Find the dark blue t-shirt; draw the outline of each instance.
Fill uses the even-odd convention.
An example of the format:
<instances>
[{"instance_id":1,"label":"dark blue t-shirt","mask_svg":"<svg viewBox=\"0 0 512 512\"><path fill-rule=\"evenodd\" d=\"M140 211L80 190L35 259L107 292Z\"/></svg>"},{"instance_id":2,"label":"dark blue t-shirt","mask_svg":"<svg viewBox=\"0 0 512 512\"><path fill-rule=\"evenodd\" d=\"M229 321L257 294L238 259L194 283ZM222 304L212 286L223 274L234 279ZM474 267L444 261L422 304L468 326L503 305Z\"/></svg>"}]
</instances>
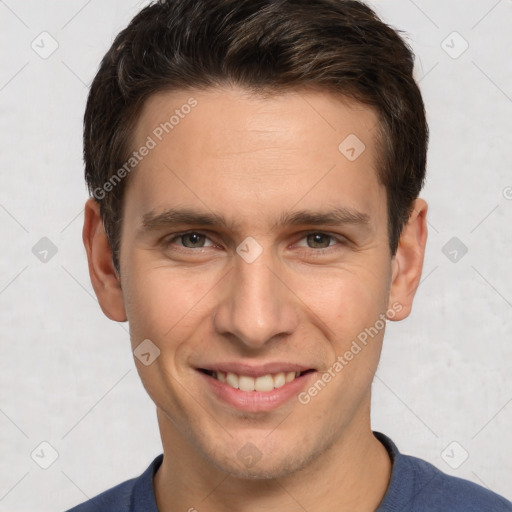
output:
<instances>
[{"instance_id":1,"label":"dark blue t-shirt","mask_svg":"<svg viewBox=\"0 0 512 512\"><path fill-rule=\"evenodd\" d=\"M400 454L394 443L382 433L373 432L387 449L393 463L390 483L386 493L376 512L512 512L512 503L490 491L469 481L447 475L425 461L417 458ZM102 493L88 501L66 512L158 512L153 487L153 478L163 459L163 454L159 454L141 476L124 482Z\"/></svg>"}]
</instances>

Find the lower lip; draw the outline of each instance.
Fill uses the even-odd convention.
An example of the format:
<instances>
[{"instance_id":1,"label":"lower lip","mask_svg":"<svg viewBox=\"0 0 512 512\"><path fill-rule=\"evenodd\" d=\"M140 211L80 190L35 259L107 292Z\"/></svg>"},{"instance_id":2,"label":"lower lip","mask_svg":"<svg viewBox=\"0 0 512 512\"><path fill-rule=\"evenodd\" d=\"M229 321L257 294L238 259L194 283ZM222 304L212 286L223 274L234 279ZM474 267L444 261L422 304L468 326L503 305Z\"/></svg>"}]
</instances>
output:
<instances>
[{"instance_id":1,"label":"lower lip","mask_svg":"<svg viewBox=\"0 0 512 512\"><path fill-rule=\"evenodd\" d=\"M307 384L310 378L316 374L315 370L300 376L280 387L268 392L248 391L243 391L234 388L203 372L198 370L198 373L203 377L214 393L219 398L230 405L238 409L251 412L270 411L277 408L298 395Z\"/></svg>"}]
</instances>

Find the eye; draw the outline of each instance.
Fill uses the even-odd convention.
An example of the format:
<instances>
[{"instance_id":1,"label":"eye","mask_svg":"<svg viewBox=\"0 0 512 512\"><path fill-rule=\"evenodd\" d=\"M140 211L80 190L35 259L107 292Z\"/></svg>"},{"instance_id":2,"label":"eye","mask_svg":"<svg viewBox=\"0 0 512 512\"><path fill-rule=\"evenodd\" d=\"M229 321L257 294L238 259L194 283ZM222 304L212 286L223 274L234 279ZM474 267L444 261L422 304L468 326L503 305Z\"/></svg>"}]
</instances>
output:
<instances>
[{"instance_id":1,"label":"eye","mask_svg":"<svg viewBox=\"0 0 512 512\"><path fill-rule=\"evenodd\" d=\"M306 240L306 245L299 243L298 246L303 247L308 247L312 249L326 249L331 246L336 244L336 242L341 242L337 238L332 235L327 234L322 232L312 232L305 235L302 240Z\"/></svg>"},{"instance_id":2,"label":"eye","mask_svg":"<svg viewBox=\"0 0 512 512\"><path fill-rule=\"evenodd\" d=\"M164 248L173 248L176 250L183 250L203 249L209 247L215 247L215 244L207 235L200 232L192 231L173 235L163 241ZM341 236L336 236L322 232L308 232L302 237L297 246L308 249L314 249L313 253L321 253L330 248L337 245L342 245L347 241Z\"/></svg>"},{"instance_id":3,"label":"eye","mask_svg":"<svg viewBox=\"0 0 512 512\"><path fill-rule=\"evenodd\" d=\"M171 245L178 241L182 241L179 245L188 249L199 249L210 246L214 245L207 236L201 233L197 232L189 232L187 233L182 233L174 236L166 240L164 244L166 247ZM208 240L211 244L205 244Z\"/></svg>"}]
</instances>

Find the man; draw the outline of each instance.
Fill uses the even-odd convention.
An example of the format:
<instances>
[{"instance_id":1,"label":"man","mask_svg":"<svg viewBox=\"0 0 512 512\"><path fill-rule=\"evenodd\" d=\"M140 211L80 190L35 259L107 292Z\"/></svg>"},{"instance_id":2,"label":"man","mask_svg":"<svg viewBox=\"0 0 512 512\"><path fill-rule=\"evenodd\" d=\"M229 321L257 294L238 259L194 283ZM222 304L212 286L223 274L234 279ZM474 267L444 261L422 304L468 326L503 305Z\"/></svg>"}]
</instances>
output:
<instances>
[{"instance_id":1,"label":"man","mask_svg":"<svg viewBox=\"0 0 512 512\"><path fill-rule=\"evenodd\" d=\"M84 149L87 182L92 196L86 203L83 235L92 283L103 312L114 321L129 321L134 360L145 388L155 403L164 451L139 478L122 483L72 510L77 511L319 511L511 511L512 504L481 486L445 475L426 462L400 454L390 438L370 430L370 389L378 363L387 321L407 318L420 279L427 234L425 201L418 197L424 180L428 131L420 92L412 76L413 55L401 38L362 3L342 0L168 0L144 8L112 44L91 87L85 116Z\"/></svg>"}]
</instances>

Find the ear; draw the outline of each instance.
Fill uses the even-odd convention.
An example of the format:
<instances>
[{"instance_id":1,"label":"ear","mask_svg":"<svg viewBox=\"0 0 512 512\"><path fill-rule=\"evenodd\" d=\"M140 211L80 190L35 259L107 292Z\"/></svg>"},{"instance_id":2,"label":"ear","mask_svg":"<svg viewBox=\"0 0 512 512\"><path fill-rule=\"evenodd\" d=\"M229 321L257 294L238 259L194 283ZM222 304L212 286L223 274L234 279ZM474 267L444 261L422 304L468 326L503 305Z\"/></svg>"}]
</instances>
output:
<instances>
[{"instance_id":1,"label":"ear","mask_svg":"<svg viewBox=\"0 0 512 512\"><path fill-rule=\"evenodd\" d=\"M414 201L413 210L407 223L402 230L397 251L392 260L392 278L390 290L388 307L397 313L389 320L402 320L410 314L415 293L419 285L422 272L427 235L427 223L426 218L428 207L427 203L419 198ZM397 303L402 308L396 308Z\"/></svg>"},{"instance_id":2,"label":"ear","mask_svg":"<svg viewBox=\"0 0 512 512\"><path fill-rule=\"evenodd\" d=\"M101 308L104 314L112 320L119 322L127 321L120 279L113 263L113 254L111 250L101 217L99 203L93 198L89 198L85 204L84 213L84 223L82 235L83 241L87 254L90 278Z\"/></svg>"}]
</instances>

